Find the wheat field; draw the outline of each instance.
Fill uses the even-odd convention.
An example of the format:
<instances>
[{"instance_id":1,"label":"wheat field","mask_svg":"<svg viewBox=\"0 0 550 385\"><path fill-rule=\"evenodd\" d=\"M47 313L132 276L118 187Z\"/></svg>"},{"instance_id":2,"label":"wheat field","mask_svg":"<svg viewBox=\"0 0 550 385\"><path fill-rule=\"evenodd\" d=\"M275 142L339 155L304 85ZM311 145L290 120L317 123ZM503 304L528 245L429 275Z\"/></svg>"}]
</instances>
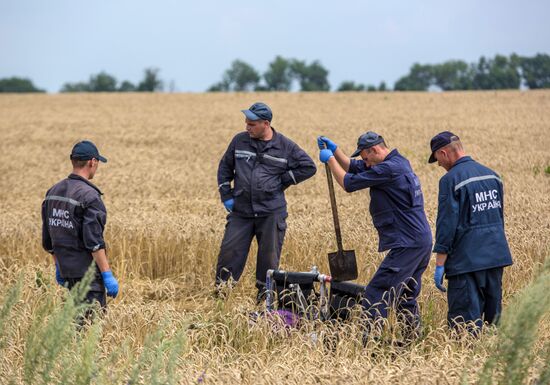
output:
<instances>
[{"instance_id":1,"label":"wheat field","mask_svg":"<svg viewBox=\"0 0 550 385\"><path fill-rule=\"evenodd\" d=\"M484 363L498 351L499 331L489 330L478 340L451 337L446 327L446 298L432 285L433 261L424 276L420 303L424 327L423 338L406 348L371 340L364 348L358 326L352 323L337 328L312 322L297 330L275 333L267 322L251 323L247 314L257 308L254 287L255 248L253 244L243 277L225 302L212 297L215 264L226 218L217 190L216 173L218 162L232 137L244 128L244 117L240 111L258 100L268 103L274 112L273 127L299 144L315 160L319 170L314 177L286 191L289 207L288 228L281 259L282 269L305 272L315 265L328 274L327 253L336 250L326 179L316 148L316 135L328 135L348 154L354 150L358 135L370 129L384 136L388 145L408 157L423 186L427 217L434 230L438 182L445 170L427 163L430 137L446 129L460 136L469 155L499 173L504 180L506 229L515 264L505 270L503 292L505 309L512 308L515 296L540 274L545 260L550 254L550 91L423 93L287 93L0 95L0 296L6 310L11 288L20 288L11 308L0 316L0 383L184 383L237 383L252 384L285 383L446 384L475 383L481 375ZM93 181L103 191L108 213L106 236L111 266L122 287L118 297L110 301L108 313L86 332L71 333L43 345L45 352L64 341L60 351L52 355L49 375L31 355L32 347L62 311L66 292L55 284L53 263L40 246L40 206L47 188L71 173L69 154L75 141L91 139L109 161L101 165ZM349 194L336 189L345 248L357 251L360 283L366 284L384 256L377 252L377 236L368 213L369 196L367 190ZM525 379L532 382L550 369L550 316L547 311L533 327L537 333ZM539 294L547 303L550 289L547 280ZM333 338L338 333L336 347L330 348L321 340Z\"/></svg>"}]
</instances>

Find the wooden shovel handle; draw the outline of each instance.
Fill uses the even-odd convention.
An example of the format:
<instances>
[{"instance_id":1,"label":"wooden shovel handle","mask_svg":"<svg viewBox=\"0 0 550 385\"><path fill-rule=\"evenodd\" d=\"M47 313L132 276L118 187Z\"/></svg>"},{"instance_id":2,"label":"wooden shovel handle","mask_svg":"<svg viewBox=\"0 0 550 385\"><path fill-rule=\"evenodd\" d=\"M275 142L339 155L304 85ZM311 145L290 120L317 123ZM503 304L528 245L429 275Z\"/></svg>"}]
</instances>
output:
<instances>
[{"instance_id":1,"label":"wooden shovel handle","mask_svg":"<svg viewBox=\"0 0 550 385\"><path fill-rule=\"evenodd\" d=\"M330 169L327 163L325 163L325 167L326 171L330 198L333 217L334 225L336 236L338 252L342 252L343 250L342 239L338 214L335 196L335 194L332 176Z\"/></svg>"}]
</instances>

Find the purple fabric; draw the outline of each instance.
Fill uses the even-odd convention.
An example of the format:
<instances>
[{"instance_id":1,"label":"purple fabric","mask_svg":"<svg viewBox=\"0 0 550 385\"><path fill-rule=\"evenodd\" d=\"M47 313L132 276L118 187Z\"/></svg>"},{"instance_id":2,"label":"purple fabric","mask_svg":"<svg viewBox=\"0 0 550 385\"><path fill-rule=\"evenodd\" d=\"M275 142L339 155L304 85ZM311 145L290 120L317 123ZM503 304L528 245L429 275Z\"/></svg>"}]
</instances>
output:
<instances>
[{"instance_id":1,"label":"purple fabric","mask_svg":"<svg viewBox=\"0 0 550 385\"><path fill-rule=\"evenodd\" d=\"M283 325L286 327L293 328L297 327L299 322L299 316L287 310L275 310L270 313L271 316L276 317L282 320Z\"/></svg>"},{"instance_id":2,"label":"purple fabric","mask_svg":"<svg viewBox=\"0 0 550 385\"><path fill-rule=\"evenodd\" d=\"M270 321L273 327L274 332L281 329L288 329L297 328L299 325L300 317L290 311L286 310L274 310L269 312L255 312L250 314L251 320L255 322L260 318L264 318Z\"/></svg>"}]
</instances>

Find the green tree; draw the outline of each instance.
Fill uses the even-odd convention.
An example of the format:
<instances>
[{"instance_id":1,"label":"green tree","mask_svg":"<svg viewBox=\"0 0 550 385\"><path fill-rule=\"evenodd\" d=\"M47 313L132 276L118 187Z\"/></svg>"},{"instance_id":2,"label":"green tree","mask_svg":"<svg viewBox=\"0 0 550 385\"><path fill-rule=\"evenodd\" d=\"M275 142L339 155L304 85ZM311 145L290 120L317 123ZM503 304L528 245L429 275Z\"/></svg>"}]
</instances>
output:
<instances>
[{"instance_id":1,"label":"green tree","mask_svg":"<svg viewBox=\"0 0 550 385\"><path fill-rule=\"evenodd\" d=\"M143 80L139 83L137 87L137 91L144 92L149 92L162 91L163 87L163 82L158 78L159 69L155 68L147 68L144 72L144 76Z\"/></svg>"},{"instance_id":2,"label":"green tree","mask_svg":"<svg viewBox=\"0 0 550 385\"><path fill-rule=\"evenodd\" d=\"M269 90L267 86L260 84L258 85L256 85L254 89L255 92L266 92L271 91L273 90Z\"/></svg>"},{"instance_id":3,"label":"green tree","mask_svg":"<svg viewBox=\"0 0 550 385\"><path fill-rule=\"evenodd\" d=\"M12 77L10 78L6 78L0 79L0 93L25 93L42 92L46 91L36 88L31 80L26 78Z\"/></svg>"},{"instance_id":4,"label":"green tree","mask_svg":"<svg viewBox=\"0 0 550 385\"><path fill-rule=\"evenodd\" d=\"M223 80L210 86L207 90L207 92L225 92L230 91L229 86L229 84L225 83Z\"/></svg>"},{"instance_id":5,"label":"green tree","mask_svg":"<svg viewBox=\"0 0 550 385\"><path fill-rule=\"evenodd\" d=\"M126 80L122 82L118 88L118 91L121 92L132 92L136 91L136 86L132 83Z\"/></svg>"},{"instance_id":6,"label":"green tree","mask_svg":"<svg viewBox=\"0 0 550 385\"><path fill-rule=\"evenodd\" d=\"M387 86L385 82L383 81L379 84L378 91L387 91Z\"/></svg>"},{"instance_id":7,"label":"green tree","mask_svg":"<svg viewBox=\"0 0 550 385\"><path fill-rule=\"evenodd\" d=\"M520 85L521 80L516 60L500 55L496 55L494 59L487 59L482 56L476 66L474 66L475 72L473 80L473 89L518 89Z\"/></svg>"},{"instance_id":8,"label":"green tree","mask_svg":"<svg viewBox=\"0 0 550 385\"><path fill-rule=\"evenodd\" d=\"M410 70L409 74L405 76L400 78L394 85L394 89L398 91L426 91L433 84L434 80L433 69L431 65L422 65L418 63L414 63Z\"/></svg>"},{"instance_id":9,"label":"green tree","mask_svg":"<svg viewBox=\"0 0 550 385\"><path fill-rule=\"evenodd\" d=\"M353 81L343 81L340 85L337 90L338 92L355 91L364 91L365 89L365 85L360 83L356 83Z\"/></svg>"},{"instance_id":10,"label":"green tree","mask_svg":"<svg viewBox=\"0 0 550 385\"><path fill-rule=\"evenodd\" d=\"M328 78L329 71L321 65L321 63L317 60L308 65L303 61L297 60L293 60L291 64L291 70L293 74L299 82L302 91L330 91L330 85L327 78Z\"/></svg>"},{"instance_id":11,"label":"green tree","mask_svg":"<svg viewBox=\"0 0 550 385\"><path fill-rule=\"evenodd\" d=\"M98 74L91 76L89 82L89 90L92 92L113 92L117 91L117 81L115 77L110 75L103 71Z\"/></svg>"},{"instance_id":12,"label":"green tree","mask_svg":"<svg viewBox=\"0 0 550 385\"><path fill-rule=\"evenodd\" d=\"M117 92L117 81L115 77L103 71L96 75L91 75L89 81L87 82L65 83L62 87L60 91L63 92Z\"/></svg>"},{"instance_id":13,"label":"green tree","mask_svg":"<svg viewBox=\"0 0 550 385\"><path fill-rule=\"evenodd\" d=\"M265 90L272 91L290 91L292 85L293 77L290 61L280 56L276 56L276 57L269 65L268 70L264 73L263 77L266 83Z\"/></svg>"},{"instance_id":14,"label":"green tree","mask_svg":"<svg viewBox=\"0 0 550 385\"><path fill-rule=\"evenodd\" d=\"M91 92L90 88L89 83L85 82L78 82L74 83L66 83L61 87L60 92L64 93L79 92Z\"/></svg>"},{"instance_id":15,"label":"green tree","mask_svg":"<svg viewBox=\"0 0 550 385\"><path fill-rule=\"evenodd\" d=\"M208 89L209 92L230 91L250 91L254 90L259 86L260 76L259 74L252 66L245 62L237 59L232 62L230 68L225 71L221 81L212 85Z\"/></svg>"},{"instance_id":16,"label":"green tree","mask_svg":"<svg viewBox=\"0 0 550 385\"><path fill-rule=\"evenodd\" d=\"M260 80L260 75L252 66L245 62L240 60L234 60L232 63L230 68L225 72L224 76L223 83L228 85L230 90L235 91L252 91L258 84Z\"/></svg>"},{"instance_id":17,"label":"green tree","mask_svg":"<svg viewBox=\"0 0 550 385\"><path fill-rule=\"evenodd\" d=\"M442 90L469 90L473 88L473 79L475 74L471 67L466 62L458 60L451 60L440 64L432 66L434 80L434 84Z\"/></svg>"},{"instance_id":18,"label":"green tree","mask_svg":"<svg viewBox=\"0 0 550 385\"><path fill-rule=\"evenodd\" d=\"M550 56L546 54L538 54L533 57L521 57L519 60L521 71L526 84L531 89L550 88Z\"/></svg>"}]
</instances>

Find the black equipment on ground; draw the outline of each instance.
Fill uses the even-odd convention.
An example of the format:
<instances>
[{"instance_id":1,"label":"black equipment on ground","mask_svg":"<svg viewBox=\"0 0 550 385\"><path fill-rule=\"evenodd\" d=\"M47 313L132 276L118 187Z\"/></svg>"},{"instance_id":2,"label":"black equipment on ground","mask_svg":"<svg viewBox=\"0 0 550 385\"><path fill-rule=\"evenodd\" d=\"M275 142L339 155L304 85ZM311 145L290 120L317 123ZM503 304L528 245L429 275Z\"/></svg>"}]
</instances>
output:
<instances>
[{"instance_id":1,"label":"black equipment on ground","mask_svg":"<svg viewBox=\"0 0 550 385\"><path fill-rule=\"evenodd\" d=\"M346 320L350 317L352 308L356 305L360 305L365 295L366 286L357 284L350 282L342 282L332 281L330 287L330 319Z\"/></svg>"},{"instance_id":2,"label":"black equipment on ground","mask_svg":"<svg viewBox=\"0 0 550 385\"><path fill-rule=\"evenodd\" d=\"M282 270L268 270L266 277L266 305L267 311L277 310L287 310L310 319L326 319L328 312L328 291L326 285L331 279L331 277L318 273L316 266L309 272L289 272ZM319 293L314 290L317 282L319 286Z\"/></svg>"}]
</instances>

